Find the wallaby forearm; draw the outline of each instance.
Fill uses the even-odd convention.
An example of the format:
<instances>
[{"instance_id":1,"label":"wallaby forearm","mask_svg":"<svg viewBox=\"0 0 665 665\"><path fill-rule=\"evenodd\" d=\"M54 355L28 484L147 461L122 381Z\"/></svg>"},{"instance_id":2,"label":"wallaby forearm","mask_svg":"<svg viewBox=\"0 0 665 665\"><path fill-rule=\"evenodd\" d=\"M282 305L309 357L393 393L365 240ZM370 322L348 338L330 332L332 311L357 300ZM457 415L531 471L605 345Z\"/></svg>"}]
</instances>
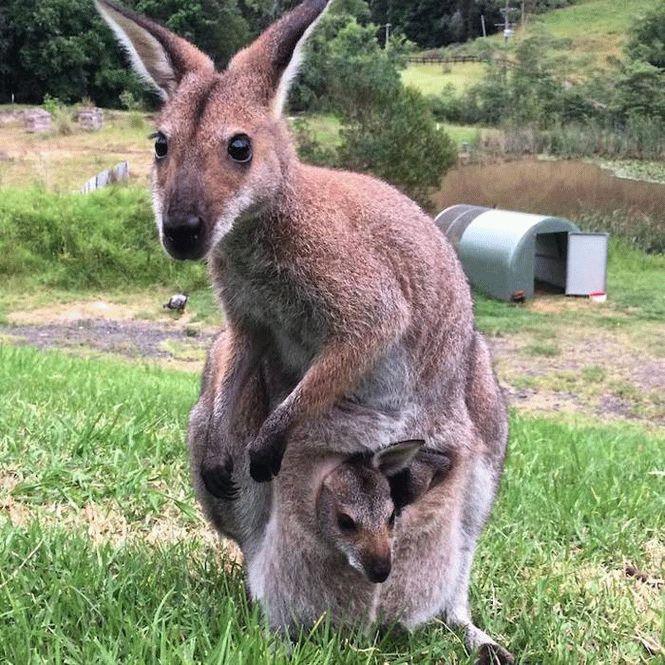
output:
<instances>
[{"instance_id":1,"label":"wallaby forearm","mask_svg":"<svg viewBox=\"0 0 665 665\"><path fill-rule=\"evenodd\" d=\"M266 420L256 438L249 448L252 477L258 481L265 481L278 474L289 431L296 425L333 407L335 403L356 388L371 367L384 352L402 336L409 323L408 311L404 303L395 297L393 308L386 307L386 312L382 326L370 331L359 332L329 341L324 345L292 392L279 404Z\"/></svg>"}]
</instances>

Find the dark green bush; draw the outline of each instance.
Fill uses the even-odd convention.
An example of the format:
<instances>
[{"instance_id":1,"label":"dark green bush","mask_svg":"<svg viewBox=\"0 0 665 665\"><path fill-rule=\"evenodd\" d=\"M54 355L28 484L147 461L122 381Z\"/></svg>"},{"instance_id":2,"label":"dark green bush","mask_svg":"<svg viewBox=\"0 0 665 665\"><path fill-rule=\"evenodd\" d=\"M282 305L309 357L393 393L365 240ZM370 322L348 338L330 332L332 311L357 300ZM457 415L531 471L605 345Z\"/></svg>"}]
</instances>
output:
<instances>
[{"instance_id":1,"label":"dark green bush","mask_svg":"<svg viewBox=\"0 0 665 665\"><path fill-rule=\"evenodd\" d=\"M66 195L50 193L40 189L0 189L0 275L4 278L29 278L45 285L72 288L119 288L129 285L169 284L184 289L205 285L207 280L204 268L198 264L177 264L166 256L159 243L147 192L129 187L111 187L89 195Z\"/></svg>"},{"instance_id":2,"label":"dark green bush","mask_svg":"<svg viewBox=\"0 0 665 665\"><path fill-rule=\"evenodd\" d=\"M407 88L397 92L393 98L382 106L355 118L342 128L343 143L340 149L340 158L344 166L353 170L369 172L393 184L422 204L428 205L430 191L440 185L443 174L456 162L457 152L455 144L443 130L438 129L428 107L427 100L417 91Z\"/></svg>"}]
</instances>

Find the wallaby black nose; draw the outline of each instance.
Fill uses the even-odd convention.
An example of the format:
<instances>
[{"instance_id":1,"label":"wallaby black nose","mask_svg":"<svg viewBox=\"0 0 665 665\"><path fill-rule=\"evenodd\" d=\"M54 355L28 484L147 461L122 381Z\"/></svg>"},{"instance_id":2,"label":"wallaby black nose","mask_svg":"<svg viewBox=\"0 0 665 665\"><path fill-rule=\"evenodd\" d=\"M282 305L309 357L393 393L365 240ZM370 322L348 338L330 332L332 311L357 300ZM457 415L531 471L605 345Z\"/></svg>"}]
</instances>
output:
<instances>
[{"instance_id":1,"label":"wallaby black nose","mask_svg":"<svg viewBox=\"0 0 665 665\"><path fill-rule=\"evenodd\" d=\"M166 249L173 258L180 260L191 260L203 258L206 250L205 229L203 221L199 216L193 215L186 216L173 216L165 217L163 225L163 243Z\"/></svg>"},{"instance_id":2,"label":"wallaby black nose","mask_svg":"<svg viewBox=\"0 0 665 665\"><path fill-rule=\"evenodd\" d=\"M382 583L386 581L391 571L391 562L388 558L384 560L379 560L372 563L368 566L366 572L369 580L374 583Z\"/></svg>"}]
</instances>

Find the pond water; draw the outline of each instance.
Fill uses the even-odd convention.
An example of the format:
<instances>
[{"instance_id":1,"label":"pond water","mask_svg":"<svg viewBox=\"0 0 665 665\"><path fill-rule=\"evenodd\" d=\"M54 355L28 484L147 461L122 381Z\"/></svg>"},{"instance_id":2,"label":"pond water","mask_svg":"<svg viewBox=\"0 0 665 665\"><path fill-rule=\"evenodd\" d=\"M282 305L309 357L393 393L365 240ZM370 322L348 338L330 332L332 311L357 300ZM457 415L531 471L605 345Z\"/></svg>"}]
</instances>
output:
<instances>
[{"instance_id":1,"label":"pond water","mask_svg":"<svg viewBox=\"0 0 665 665\"><path fill-rule=\"evenodd\" d=\"M570 218L573 222L576 216L585 213L611 213L617 210L624 210L632 217L642 214L665 220L665 185L619 178L598 166L580 161L543 161L530 159L487 165L469 165L457 167L446 175L442 184L442 189L433 196L436 212L459 203L472 204Z\"/></svg>"}]
</instances>

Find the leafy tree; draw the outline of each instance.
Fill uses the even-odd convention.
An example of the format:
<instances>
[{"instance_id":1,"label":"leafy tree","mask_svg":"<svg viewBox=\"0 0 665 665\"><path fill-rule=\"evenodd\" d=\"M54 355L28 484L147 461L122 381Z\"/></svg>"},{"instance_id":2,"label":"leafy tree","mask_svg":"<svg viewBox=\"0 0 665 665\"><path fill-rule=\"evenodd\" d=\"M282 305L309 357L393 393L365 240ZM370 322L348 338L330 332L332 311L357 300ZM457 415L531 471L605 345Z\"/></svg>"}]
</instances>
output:
<instances>
[{"instance_id":1,"label":"leafy tree","mask_svg":"<svg viewBox=\"0 0 665 665\"><path fill-rule=\"evenodd\" d=\"M501 17L498 11L499 3L495 0L373 0L370 4L372 11L372 20L378 24L392 23L395 28L401 31L412 41L424 48L438 47L455 42L465 41L482 34L481 15L485 16L487 29L491 32L497 31L495 25Z\"/></svg>"},{"instance_id":2,"label":"leafy tree","mask_svg":"<svg viewBox=\"0 0 665 665\"><path fill-rule=\"evenodd\" d=\"M0 20L0 47L4 52L2 59L2 77L0 81L0 100L6 101L15 93L17 101L39 103L47 93L66 101L74 101L88 95L101 104L117 105L117 95L124 88L139 90L139 83L132 74L127 72L118 59L117 48L111 35L102 27L102 23L92 11L89 0L5 0Z\"/></svg>"},{"instance_id":3,"label":"leafy tree","mask_svg":"<svg viewBox=\"0 0 665 665\"><path fill-rule=\"evenodd\" d=\"M313 59L307 61L305 77L313 75L310 69L318 73L324 83L323 91L327 106L340 117L342 124L341 135L342 143L335 156L332 151L317 144L312 135L302 124L298 129L301 155L306 159L372 173L391 182L422 203L427 204L429 191L438 185L443 174L456 160L456 149L449 137L437 127L425 98L416 91L403 88L399 69L403 62L404 42L398 38L389 52L379 46L377 27L372 24L362 25L351 16L332 15L321 31L323 46L315 46Z\"/></svg>"},{"instance_id":4,"label":"leafy tree","mask_svg":"<svg viewBox=\"0 0 665 665\"><path fill-rule=\"evenodd\" d=\"M616 84L616 92L612 107L613 112L621 119L640 117L665 120L665 74L662 70L648 62L637 60L630 60L621 67Z\"/></svg>"},{"instance_id":5,"label":"leafy tree","mask_svg":"<svg viewBox=\"0 0 665 665\"><path fill-rule=\"evenodd\" d=\"M627 57L632 60L643 61L661 70L665 70L665 2L662 2L656 6L636 23L631 32L630 37L625 49Z\"/></svg>"},{"instance_id":6,"label":"leafy tree","mask_svg":"<svg viewBox=\"0 0 665 665\"><path fill-rule=\"evenodd\" d=\"M342 129L343 142L340 151L341 162L347 167L359 171L367 171L390 182L427 207L431 190L438 187L444 173L455 163L457 154L455 145L447 134L436 126L425 99L421 94L411 88L402 88L388 103L356 117Z\"/></svg>"},{"instance_id":7,"label":"leafy tree","mask_svg":"<svg viewBox=\"0 0 665 665\"><path fill-rule=\"evenodd\" d=\"M626 61L619 65L619 71L613 86L615 93L612 105L613 112L621 120L631 119L642 117L655 120L665 121L665 2L661 2L635 24L625 49Z\"/></svg>"},{"instance_id":8,"label":"leafy tree","mask_svg":"<svg viewBox=\"0 0 665 665\"><path fill-rule=\"evenodd\" d=\"M126 89L136 97L146 97L144 87L128 68L111 32L93 9L90 0L3 0L0 12L0 101L9 101L13 92L19 102L39 103L47 93L69 103L88 96L103 106L118 106L120 94ZM243 45L249 37L249 28L235 0L130 0L127 4L159 20L172 29L188 38L214 57L220 65L224 64L232 53Z\"/></svg>"},{"instance_id":9,"label":"leafy tree","mask_svg":"<svg viewBox=\"0 0 665 665\"><path fill-rule=\"evenodd\" d=\"M137 11L158 20L171 30L195 44L214 59L217 66L221 68L226 65L234 53L247 43L251 34L246 19L242 16L236 0L133 0L132 4Z\"/></svg>"}]
</instances>

